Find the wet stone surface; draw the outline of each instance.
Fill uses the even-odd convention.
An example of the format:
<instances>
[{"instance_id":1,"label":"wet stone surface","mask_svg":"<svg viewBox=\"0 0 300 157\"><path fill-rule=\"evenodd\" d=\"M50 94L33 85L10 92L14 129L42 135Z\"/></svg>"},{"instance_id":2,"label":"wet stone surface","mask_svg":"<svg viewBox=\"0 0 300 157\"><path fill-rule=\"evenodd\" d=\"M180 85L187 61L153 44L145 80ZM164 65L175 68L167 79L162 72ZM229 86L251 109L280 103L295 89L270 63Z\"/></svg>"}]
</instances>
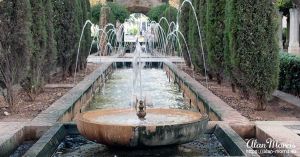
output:
<instances>
[{"instance_id":1,"label":"wet stone surface","mask_svg":"<svg viewBox=\"0 0 300 157\"><path fill-rule=\"evenodd\" d=\"M133 149L129 148L111 148L104 145L98 144L91 141L87 140L83 137L79 135L70 135L66 136L62 143L59 145L57 150L53 157L79 156L90 156L113 157L137 157L141 156L152 157L158 156L156 157L186 156L184 157L199 156L224 156L228 155L224 148L213 134L205 134L200 138L192 142L186 144L169 146L158 147L144 148L137 148Z\"/></svg>"},{"instance_id":2,"label":"wet stone surface","mask_svg":"<svg viewBox=\"0 0 300 157\"><path fill-rule=\"evenodd\" d=\"M33 146L36 141L25 141L20 145L19 146L14 152L14 153L9 156L12 157L21 157Z\"/></svg>"}]
</instances>

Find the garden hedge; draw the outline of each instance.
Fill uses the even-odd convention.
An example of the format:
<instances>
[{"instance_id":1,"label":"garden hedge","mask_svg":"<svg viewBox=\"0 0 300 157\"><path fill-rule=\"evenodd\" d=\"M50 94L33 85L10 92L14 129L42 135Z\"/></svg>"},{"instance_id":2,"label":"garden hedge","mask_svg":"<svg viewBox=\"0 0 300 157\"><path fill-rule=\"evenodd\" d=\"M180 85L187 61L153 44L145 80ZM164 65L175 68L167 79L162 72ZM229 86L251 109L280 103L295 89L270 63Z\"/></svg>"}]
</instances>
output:
<instances>
[{"instance_id":1,"label":"garden hedge","mask_svg":"<svg viewBox=\"0 0 300 157\"><path fill-rule=\"evenodd\" d=\"M278 88L279 90L293 94L297 96L300 96L300 57L286 53L280 53L280 67L279 80L279 84Z\"/></svg>"}]
</instances>

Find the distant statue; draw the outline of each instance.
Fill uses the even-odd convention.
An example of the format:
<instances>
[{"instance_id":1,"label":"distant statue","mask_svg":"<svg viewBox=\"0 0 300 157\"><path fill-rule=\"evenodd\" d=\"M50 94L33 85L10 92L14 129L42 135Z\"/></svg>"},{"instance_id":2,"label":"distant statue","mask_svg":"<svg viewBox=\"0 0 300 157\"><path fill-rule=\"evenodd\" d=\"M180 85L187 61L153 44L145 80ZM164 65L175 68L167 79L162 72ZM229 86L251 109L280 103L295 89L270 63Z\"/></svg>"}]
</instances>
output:
<instances>
[{"instance_id":1,"label":"distant statue","mask_svg":"<svg viewBox=\"0 0 300 157\"><path fill-rule=\"evenodd\" d=\"M137 112L138 113L136 113L139 119L145 119L146 113L146 100L142 101L144 100L138 100L136 97L136 103L135 108Z\"/></svg>"}]
</instances>

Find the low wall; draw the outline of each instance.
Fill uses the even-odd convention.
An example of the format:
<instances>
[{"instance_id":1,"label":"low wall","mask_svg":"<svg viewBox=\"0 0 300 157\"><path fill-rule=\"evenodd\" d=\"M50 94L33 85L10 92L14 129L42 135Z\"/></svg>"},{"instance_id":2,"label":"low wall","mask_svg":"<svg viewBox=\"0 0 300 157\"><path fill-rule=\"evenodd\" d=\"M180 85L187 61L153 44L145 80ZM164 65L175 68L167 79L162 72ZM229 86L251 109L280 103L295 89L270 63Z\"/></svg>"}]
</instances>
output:
<instances>
[{"instance_id":1,"label":"low wall","mask_svg":"<svg viewBox=\"0 0 300 157\"><path fill-rule=\"evenodd\" d=\"M170 80L179 85L184 94L184 96L190 99L191 105L199 109L201 113L207 113L211 121L222 121L226 122L241 136L245 138L251 136L255 135L255 129L254 124L250 122L247 118L243 116L237 111L231 107L217 96L215 95L208 89L202 85L190 76L181 70L177 68L175 64L165 61L163 67L166 73Z\"/></svg>"},{"instance_id":2,"label":"low wall","mask_svg":"<svg viewBox=\"0 0 300 157\"><path fill-rule=\"evenodd\" d=\"M47 124L51 126L58 122L68 122L73 120L77 114L81 112L82 108L84 108L92 99L95 93L99 90L106 80L108 75L113 72L113 68L112 63L104 63L97 69L88 76L82 81L79 83L62 97L55 102L48 108L42 112L35 118L32 121L32 123L41 123Z\"/></svg>"}]
</instances>

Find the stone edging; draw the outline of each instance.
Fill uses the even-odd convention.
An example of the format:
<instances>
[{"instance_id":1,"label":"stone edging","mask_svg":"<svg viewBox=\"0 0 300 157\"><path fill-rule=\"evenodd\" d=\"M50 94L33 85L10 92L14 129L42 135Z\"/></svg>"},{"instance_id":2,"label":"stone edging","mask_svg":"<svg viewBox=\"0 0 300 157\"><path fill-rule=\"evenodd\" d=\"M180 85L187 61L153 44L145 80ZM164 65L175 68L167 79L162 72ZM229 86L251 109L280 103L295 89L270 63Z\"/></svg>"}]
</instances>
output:
<instances>
[{"instance_id":1,"label":"stone edging","mask_svg":"<svg viewBox=\"0 0 300 157\"><path fill-rule=\"evenodd\" d=\"M45 110L43 111L36 117L32 120L33 123L36 122L38 123L41 122L52 125L54 124L61 119L63 115L67 113L69 111L70 113L72 109L78 101L80 101L83 96L89 89L93 88L93 85L102 74L107 75L108 75L107 68L108 70L112 63L104 63L97 69L89 75L82 81L69 91L66 94L56 101L49 107ZM95 89L92 89L93 93ZM86 103L88 102L83 102Z\"/></svg>"}]
</instances>

